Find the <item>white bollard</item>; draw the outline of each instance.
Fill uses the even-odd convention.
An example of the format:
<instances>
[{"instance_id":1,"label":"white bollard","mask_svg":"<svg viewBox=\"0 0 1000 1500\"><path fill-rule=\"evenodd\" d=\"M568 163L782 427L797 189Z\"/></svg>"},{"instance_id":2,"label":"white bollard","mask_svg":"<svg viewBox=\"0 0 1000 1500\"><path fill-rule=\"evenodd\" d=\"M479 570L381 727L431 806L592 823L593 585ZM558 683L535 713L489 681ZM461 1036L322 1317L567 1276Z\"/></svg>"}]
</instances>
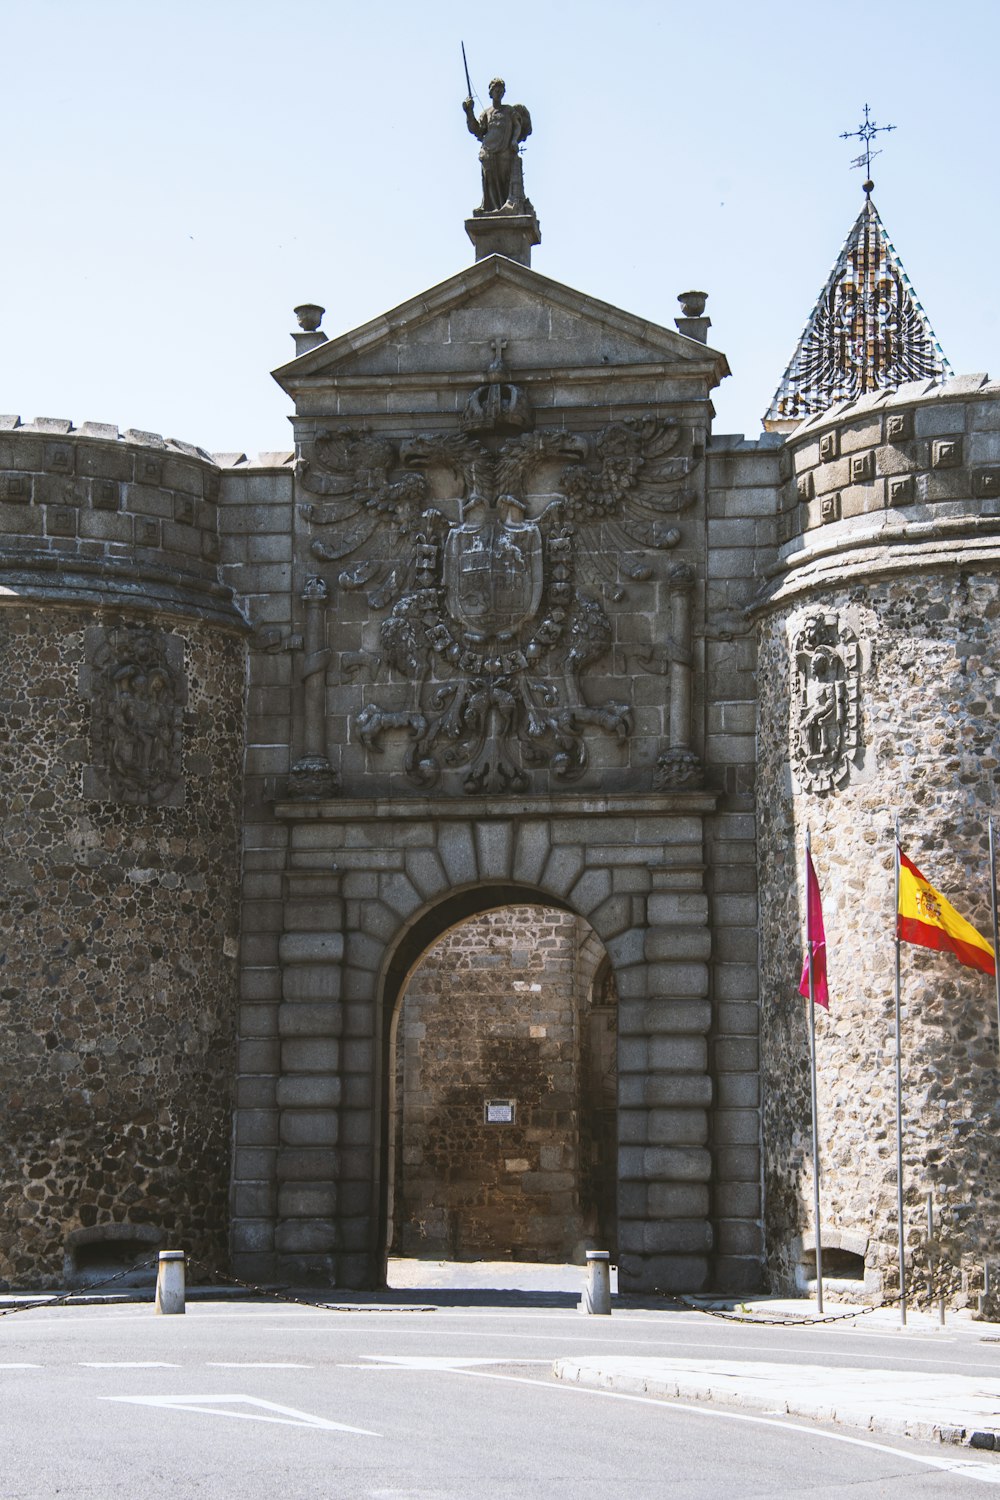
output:
<instances>
[{"instance_id":1,"label":"white bollard","mask_svg":"<svg viewBox=\"0 0 1000 1500\"><path fill-rule=\"evenodd\" d=\"M588 1282L579 1305L579 1311L589 1314L604 1315L611 1315L610 1268L610 1251L587 1251Z\"/></svg>"},{"instance_id":2,"label":"white bollard","mask_svg":"<svg viewBox=\"0 0 1000 1500\"><path fill-rule=\"evenodd\" d=\"M185 1255L183 1251L160 1251L159 1256L155 1300L155 1313L160 1314L183 1314L185 1310Z\"/></svg>"}]
</instances>

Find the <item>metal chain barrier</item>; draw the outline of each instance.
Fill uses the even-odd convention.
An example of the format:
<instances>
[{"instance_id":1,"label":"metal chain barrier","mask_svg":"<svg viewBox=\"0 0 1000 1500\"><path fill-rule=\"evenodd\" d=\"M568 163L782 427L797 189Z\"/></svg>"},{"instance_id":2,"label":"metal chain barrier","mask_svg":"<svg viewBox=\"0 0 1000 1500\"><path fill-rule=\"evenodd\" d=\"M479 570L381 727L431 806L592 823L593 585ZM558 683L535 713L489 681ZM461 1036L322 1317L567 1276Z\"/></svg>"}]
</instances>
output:
<instances>
[{"instance_id":1,"label":"metal chain barrier","mask_svg":"<svg viewBox=\"0 0 1000 1500\"><path fill-rule=\"evenodd\" d=\"M720 1309L702 1306L688 1298L682 1299L685 1305L691 1309L725 1321L765 1326L806 1327L847 1321L898 1305L900 1300L898 1296L871 1306L860 1307L851 1312L812 1317L803 1314L792 1317L776 1318L754 1315L742 1315Z\"/></svg>"},{"instance_id":2,"label":"metal chain barrier","mask_svg":"<svg viewBox=\"0 0 1000 1500\"><path fill-rule=\"evenodd\" d=\"M49 1298L34 1300L12 1307L0 1309L0 1317L26 1311L57 1306L69 1303L77 1298L88 1296L138 1271L154 1268L158 1265L158 1257L133 1264L101 1281Z\"/></svg>"},{"instance_id":3,"label":"metal chain barrier","mask_svg":"<svg viewBox=\"0 0 1000 1500\"><path fill-rule=\"evenodd\" d=\"M259 1296L266 1297L316 1310L326 1310L340 1312L394 1311L399 1312L432 1312L438 1310L431 1304L412 1304L405 1307L367 1304L337 1303L310 1300L292 1295L282 1288L266 1287L229 1276L190 1257L187 1264L205 1271L215 1280L240 1288Z\"/></svg>"}]
</instances>

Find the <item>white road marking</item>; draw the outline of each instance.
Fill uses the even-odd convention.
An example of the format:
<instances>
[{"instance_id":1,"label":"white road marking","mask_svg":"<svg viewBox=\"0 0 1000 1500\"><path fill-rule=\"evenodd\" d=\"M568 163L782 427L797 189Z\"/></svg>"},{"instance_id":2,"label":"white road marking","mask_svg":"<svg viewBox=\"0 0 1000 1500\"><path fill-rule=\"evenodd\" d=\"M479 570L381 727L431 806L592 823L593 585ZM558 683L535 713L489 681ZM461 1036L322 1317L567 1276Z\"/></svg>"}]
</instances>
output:
<instances>
[{"instance_id":1,"label":"white road marking","mask_svg":"<svg viewBox=\"0 0 1000 1500\"><path fill-rule=\"evenodd\" d=\"M395 1367L413 1370L456 1370L475 1366L492 1365L512 1362L502 1358L475 1358L436 1356L379 1356L371 1355L364 1358L374 1364L360 1367ZM549 1363L547 1360L538 1363Z\"/></svg>"},{"instance_id":2,"label":"white road marking","mask_svg":"<svg viewBox=\"0 0 1000 1500\"><path fill-rule=\"evenodd\" d=\"M78 1363L83 1367L101 1369L141 1369L164 1368L176 1369L182 1367L175 1363L152 1361L128 1361L108 1362L87 1361Z\"/></svg>"},{"instance_id":3,"label":"white road marking","mask_svg":"<svg viewBox=\"0 0 1000 1500\"><path fill-rule=\"evenodd\" d=\"M210 1368L237 1369L311 1369L315 1366L302 1363L280 1362L264 1362L235 1361L231 1362L206 1362L206 1366Z\"/></svg>"},{"instance_id":4,"label":"white road marking","mask_svg":"<svg viewBox=\"0 0 1000 1500\"><path fill-rule=\"evenodd\" d=\"M38 1369L43 1367L40 1364L28 1363L6 1362L0 1364L0 1369Z\"/></svg>"},{"instance_id":5,"label":"white road marking","mask_svg":"<svg viewBox=\"0 0 1000 1500\"><path fill-rule=\"evenodd\" d=\"M338 1363L335 1368L357 1370L452 1370L476 1366L506 1364L551 1366L552 1361L546 1358L532 1359L521 1359L511 1356L487 1358L408 1357L378 1356L363 1356L364 1363Z\"/></svg>"},{"instance_id":6,"label":"white road marking","mask_svg":"<svg viewBox=\"0 0 1000 1500\"><path fill-rule=\"evenodd\" d=\"M99 1399L180 1411L187 1411L242 1420L266 1422L315 1429L339 1431L375 1437L382 1435L369 1430L331 1421L302 1411L258 1398L239 1394L212 1394L203 1395L147 1397L131 1396L103 1397ZM226 1409L233 1406L248 1406L255 1409L249 1412Z\"/></svg>"}]
</instances>

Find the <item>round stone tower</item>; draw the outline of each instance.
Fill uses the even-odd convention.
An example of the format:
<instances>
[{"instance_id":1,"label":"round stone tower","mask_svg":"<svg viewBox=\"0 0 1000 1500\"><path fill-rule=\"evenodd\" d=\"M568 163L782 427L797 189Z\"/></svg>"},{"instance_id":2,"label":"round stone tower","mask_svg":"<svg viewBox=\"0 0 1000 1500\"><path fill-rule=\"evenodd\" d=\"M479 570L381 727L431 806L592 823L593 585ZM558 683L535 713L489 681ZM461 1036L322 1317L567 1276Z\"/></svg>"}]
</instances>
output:
<instances>
[{"instance_id":1,"label":"round stone tower","mask_svg":"<svg viewBox=\"0 0 1000 1500\"><path fill-rule=\"evenodd\" d=\"M829 1015L817 1012L818 1103L825 1272L871 1294L898 1290L894 1012L894 819L899 815L902 847L927 878L987 937L990 933L988 821L1000 798L1000 386L976 376L884 390L810 419L789 436L782 520L786 541L759 612L759 864L762 910L761 1009L767 1235L772 1285L781 1290L814 1274L810 1102L806 1004L797 994L804 942L804 842L808 827L823 897L831 993ZM941 1279L953 1304L971 1299L1000 1237L1000 1087L994 981L946 955L904 945L901 957L904 1193L908 1280L918 1298ZM927 1245L927 1194L933 1194L938 1244Z\"/></svg>"},{"instance_id":2,"label":"round stone tower","mask_svg":"<svg viewBox=\"0 0 1000 1500\"><path fill-rule=\"evenodd\" d=\"M94 1282L169 1243L215 1266L225 1261L234 1031L245 626L219 576L218 471L208 454L186 445L101 425L0 419L0 691L5 719L0 984L0 1090L6 1105L0 1157L0 1287Z\"/></svg>"}]
</instances>

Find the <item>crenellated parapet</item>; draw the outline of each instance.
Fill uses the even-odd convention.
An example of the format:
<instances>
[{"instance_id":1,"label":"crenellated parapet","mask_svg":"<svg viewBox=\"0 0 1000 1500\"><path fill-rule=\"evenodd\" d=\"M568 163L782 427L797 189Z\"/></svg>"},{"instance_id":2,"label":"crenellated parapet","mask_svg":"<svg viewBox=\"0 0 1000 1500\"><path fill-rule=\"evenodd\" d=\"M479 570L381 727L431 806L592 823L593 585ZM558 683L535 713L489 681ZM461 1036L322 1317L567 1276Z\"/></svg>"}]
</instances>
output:
<instances>
[{"instance_id":1,"label":"crenellated parapet","mask_svg":"<svg viewBox=\"0 0 1000 1500\"><path fill-rule=\"evenodd\" d=\"M781 546L766 597L810 587L835 570L841 578L845 567L884 571L914 566L919 552L927 566L936 566L953 549L956 561L967 554L974 562L985 539L997 533L1000 514L1000 385L983 373L938 382L922 381L870 394L852 403L842 403L801 424L786 440L779 534Z\"/></svg>"},{"instance_id":2,"label":"crenellated parapet","mask_svg":"<svg viewBox=\"0 0 1000 1500\"><path fill-rule=\"evenodd\" d=\"M0 577L7 590L6 599L27 597L65 603L75 600L102 603L117 599L139 610L175 612L240 626L230 592L218 584L220 467L204 449L150 432L120 431L110 424L41 418L26 423L12 416L0 418Z\"/></svg>"}]
</instances>

